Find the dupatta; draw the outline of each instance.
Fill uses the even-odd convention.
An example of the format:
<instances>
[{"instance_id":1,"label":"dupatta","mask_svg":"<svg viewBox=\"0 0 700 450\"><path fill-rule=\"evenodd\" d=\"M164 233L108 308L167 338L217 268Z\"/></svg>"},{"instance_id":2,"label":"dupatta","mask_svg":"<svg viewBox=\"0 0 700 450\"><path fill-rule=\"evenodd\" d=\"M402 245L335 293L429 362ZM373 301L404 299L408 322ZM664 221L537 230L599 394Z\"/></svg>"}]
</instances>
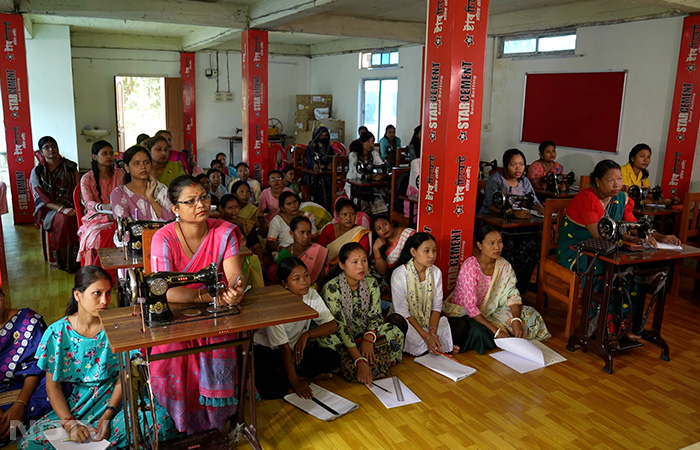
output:
<instances>
[{"instance_id":1,"label":"dupatta","mask_svg":"<svg viewBox=\"0 0 700 450\"><path fill-rule=\"evenodd\" d=\"M369 233L368 228L357 225L336 239L327 246L328 250L328 255L331 265L338 265L338 258L340 250L345 243L355 242L359 242L363 236ZM333 224L329 224L326 226L333 226Z\"/></svg>"}]
</instances>

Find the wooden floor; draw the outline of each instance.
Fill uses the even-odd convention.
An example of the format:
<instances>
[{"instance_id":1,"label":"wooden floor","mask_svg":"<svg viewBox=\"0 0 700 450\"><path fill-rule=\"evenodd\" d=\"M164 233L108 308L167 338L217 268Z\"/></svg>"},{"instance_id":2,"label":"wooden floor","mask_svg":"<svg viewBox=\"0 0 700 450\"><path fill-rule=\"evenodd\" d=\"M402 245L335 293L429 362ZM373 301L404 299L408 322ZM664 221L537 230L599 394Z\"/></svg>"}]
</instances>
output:
<instances>
[{"instance_id":1,"label":"wooden floor","mask_svg":"<svg viewBox=\"0 0 700 450\"><path fill-rule=\"evenodd\" d=\"M662 332L671 347L671 362L659 360L659 349L648 343L615 358L613 375L604 374L602 359L588 353L566 351L563 332L564 309L556 303L543 313L553 337L547 344L569 360L522 376L488 356L471 353L456 356L458 360L477 369L476 375L455 383L418 365L409 357L392 371L422 399L421 403L388 410L362 385L348 383L339 378L318 382L323 386L359 404L359 409L333 422L319 421L281 400L258 402L258 428L262 447L269 449L460 449L464 448L485 449L677 449L700 442L700 300L669 299ZM72 276L60 271L51 271L43 260L39 232L31 226L13 226L10 215L3 215L9 272L9 284L13 307L28 306L45 315L48 324L61 317L72 286ZM692 296L688 288L681 291L687 299Z\"/></svg>"}]
</instances>

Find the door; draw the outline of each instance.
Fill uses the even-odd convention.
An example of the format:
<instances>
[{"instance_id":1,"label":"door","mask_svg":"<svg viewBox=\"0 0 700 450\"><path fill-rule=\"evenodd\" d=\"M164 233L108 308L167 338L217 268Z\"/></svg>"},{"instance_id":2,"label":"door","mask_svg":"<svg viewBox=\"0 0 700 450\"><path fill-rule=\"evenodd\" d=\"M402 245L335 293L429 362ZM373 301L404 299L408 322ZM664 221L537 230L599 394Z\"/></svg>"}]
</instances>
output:
<instances>
[{"instance_id":1,"label":"door","mask_svg":"<svg viewBox=\"0 0 700 450\"><path fill-rule=\"evenodd\" d=\"M171 132L173 140L173 149L177 151L184 149L183 111L183 87L181 78L165 78L165 103L166 129Z\"/></svg>"}]
</instances>

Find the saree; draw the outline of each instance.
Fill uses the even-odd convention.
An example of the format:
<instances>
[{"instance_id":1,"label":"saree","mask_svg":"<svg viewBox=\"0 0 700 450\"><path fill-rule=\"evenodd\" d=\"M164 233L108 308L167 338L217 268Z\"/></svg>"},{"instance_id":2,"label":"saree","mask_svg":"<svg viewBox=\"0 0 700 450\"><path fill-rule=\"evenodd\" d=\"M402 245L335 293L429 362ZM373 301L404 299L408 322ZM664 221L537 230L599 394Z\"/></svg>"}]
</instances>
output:
<instances>
[{"instance_id":1,"label":"saree","mask_svg":"<svg viewBox=\"0 0 700 450\"><path fill-rule=\"evenodd\" d=\"M258 208L249 202L245 207L241 208L238 215L237 222L243 229L243 235L247 236L254 228L257 222L258 212Z\"/></svg>"},{"instance_id":2,"label":"saree","mask_svg":"<svg viewBox=\"0 0 700 450\"><path fill-rule=\"evenodd\" d=\"M472 318L482 314L486 320L501 329L513 333L511 322L513 315L509 306L523 303L516 285L517 281L514 270L508 261L501 257L496 260L493 275L488 276L483 273L476 257L472 256L465 261L458 276L457 283L454 293L443 305L443 312L450 317L460 317L467 315ZM551 337L542 317L535 309L529 306L522 306L520 317L525 333L525 338L543 341Z\"/></svg>"},{"instance_id":3,"label":"saree","mask_svg":"<svg viewBox=\"0 0 700 450\"><path fill-rule=\"evenodd\" d=\"M327 242L332 233L333 238L330 241L326 246L328 250L328 257L331 265L337 265L339 262L339 254L340 250L345 243L355 242L359 243L363 238L369 234L369 230L367 228L357 225L337 238L335 235L335 231L334 224L325 225L322 235L325 233L326 239L319 239L319 242L322 246L324 242ZM368 251L368 243L362 247L365 247L365 251ZM366 242L369 239L365 239Z\"/></svg>"},{"instance_id":4,"label":"saree","mask_svg":"<svg viewBox=\"0 0 700 450\"><path fill-rule=\"evenodd\" d=\"M302 254L298 256L306 266L310 276L311 284L315 283L319 281L319 276L324 269L327 274L329 266L328 255L328 249L316 243L312 243ZM290 252L286 247L279 252L277 262L278 266L283 260L292 256Z\"/></svg>"},{"instance_id":5,"label":"saree","mask_svg":"<svg viewBox=\"0 0 700 450\"><path fill-rule=\"evenodd\" d=\"M393 269L397 262L408 238L412 236L416 231L411 228L405 228L400 235L390 246L384 247L381 250L385 260L386 260L389 269Z\"/></svg>"},{"instance_id":6,"label":"saree","mask_svg":"<svg viewBox=\"0 0 700 450\"><path fill-rule=\"evenodd\" d=\"M41 381L27 403L22 421L26 427L33 420L40 418L51 410L51 406L47 398L45 383L44 372L38 367L35 355L42 337L47 327L42 316L28 308L24 308L15 313L0 330L0 394L16 391L17 395L22 388L26 377L31 376L41 376ZM0 406L1 411L8 411L13 402ZM0 442L0 447L10 443L8 439Z\"/></svg>"},{"instance_id":7,"label":"saree","mask_svg":"<svg viewBox=\"0 0 700 450\"><path fill-rule=\"evenodd\" d=\"M636 222L636 218L633 213L634 202L622 191L612 198L605 210L593 188L587 188L579 193L570 203L559 233L556 252L559 264L571 270L576 270L577 252L569 247L593 237L585 226L597 222L605 215L616 221L622 220ZM609 307L606 313L606 326L608 335L614 336L629 328L631 324L631 318L638 294L638 285L632 276L621 278L615 276L615 288L609 302ZM600 293L602 285L602 277L604 270L604 264L596 260L593 270L594 292ZM598 311L598 304L593 301L588 312L589 320L591 325L598 322L594 319ZM589 258L585 255L581 255L579 262L582 269L587 268L589 264ZM595 332L593 327L589 325L589 334ZM623 293L629 293L629 301Z\"/></svg>"},{"instance_id":8,"label":"saree","mask_svg":"<svg viewBox=\"0 0 700 450\"><path fill-rule=\"evenodd\" d=\"M98 191L94 173L90 170L80 180L81 197L84 204L85 214L82 219L82 224L78 231L80 242L78 257L84 265L99 264L99 258L95 250L99 248L114 247L113 238L115 227L115 222L110 214L96 213L95 208L96 204L110 204L110 194L115 188L123 183L124 172L120 169L115 169L110 179L99 179L100 190Z\"/></svg>"},{"instance_id":9,"label":"saree","mask_svg":"<svg viewBox=\"0 0 700 450\"><path fill-rule=\"evenodd\" d=\"M161 207L161 218L158 218L155 211L146 198L133 192L124 184L118 186L110 193L110 202L115 219L120 218L126 218L132 220L161 221L166 222L174 219L174 215L171 209L171 204L168 195L168 188L163 184L159 182L155 189L154 196L157 202Z\"/></svg>"},{"instance_id":10,"label":"saree","mask_svg":"<svg viewBox=\"0 0 700 450\"><path fill-rule=\"evenodd\" d=\"M39 150L35 154L40 163L32 170L30 178L35 204L34 217L36 226L41 227L49 233L49 260L51 268L65 270L76 270L77 252L79 244L77 220L76 216L70 216L48 208L48 204L55 203L66 208L74 208L73 199L73 193L78 177L77 164L62 157L59 166L51 172L46 165L44 157Z\"/></svg>"},{"instance_id":11,"label":"saree","mask_svg":"<svg viewBox=\"0 0 700 450\"><path fill-rule=\"evenodd\" d=\"M189 434L214 428L222 429L237 407L238 351L236 347L222 349L159 361L151 364L153 391L159 401L169 412L178 430ZM153 236L151 262L154 271L172 271L195 272L215 262L223 272L223 261L239 254L240 228L223 220L207 219L209 232L191 260L185 254L176 232L176 223L167 224ZM196 347L238 339L237 333L153 347L153 354ZM193 284L189 288L203 288L202 284Z\"/></svg>"},{"instance_id":12,"label":"saree","mask_svg":"<svg viewBox=\"0 0 700 450\"><path fill-rule=\"evenodd\" d=\"M37 365L57 382L72 385L72 392L64 398L71 414L82 423L95 427L106 410L119 379L119 362L118 355L112 352L104 329L92 338L85 337L76 332L71 325L68 317L64 317L48 327L40 342L36 353L38 361ZM60 426L60 421L55 411L51 410L47 414L32 426L18 444L18 450L42 450L52 447L44 435L45 431ZM148 406L155 408L156 424L153 423L151 413L139 414L140 429L158 427L159 441L178 436L172 422L163 408L156 403ZM110 422L111 433L109 437L110 448L123 448L127 446L127 438L124 409L119 409ZM133 350L132 354L139 353Z\"/></svg>"}]
</instances>

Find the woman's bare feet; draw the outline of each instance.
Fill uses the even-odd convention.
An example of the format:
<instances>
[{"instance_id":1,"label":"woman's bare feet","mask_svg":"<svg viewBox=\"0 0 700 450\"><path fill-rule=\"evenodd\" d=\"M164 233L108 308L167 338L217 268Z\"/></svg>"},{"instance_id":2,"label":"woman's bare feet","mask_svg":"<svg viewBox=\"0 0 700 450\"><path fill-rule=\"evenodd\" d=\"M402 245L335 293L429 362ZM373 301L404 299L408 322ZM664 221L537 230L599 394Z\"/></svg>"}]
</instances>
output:
<instances>
[{"instance_id":1,"label":"woman's bare feet","mask_svg":"<svg viewBox=\"0 0 700 450\"><path fill-rule=\"evenodd\" d=\"M457 354L460 352L460 347L455 345L453 345L453 348L452 353Z\"/></svg>"}]
</instances>

